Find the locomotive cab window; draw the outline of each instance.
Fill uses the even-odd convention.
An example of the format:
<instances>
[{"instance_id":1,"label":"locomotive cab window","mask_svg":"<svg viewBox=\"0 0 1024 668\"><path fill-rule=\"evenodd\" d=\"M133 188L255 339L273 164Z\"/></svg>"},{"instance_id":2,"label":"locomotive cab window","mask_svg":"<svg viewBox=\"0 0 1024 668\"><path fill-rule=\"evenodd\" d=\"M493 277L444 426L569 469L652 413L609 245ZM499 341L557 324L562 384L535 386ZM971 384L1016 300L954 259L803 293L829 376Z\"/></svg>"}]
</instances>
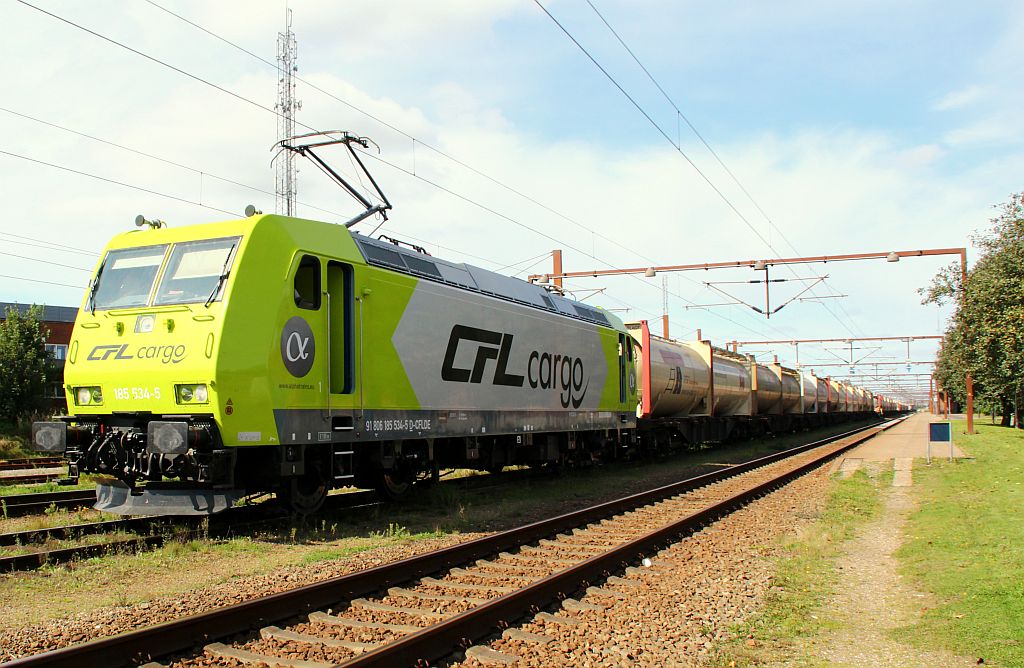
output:
<instances>
[{"instance_id":1,"label":"locomotive cab window","mask_svg":"<svg viewBox=\"0 0 1024 668\"><path fill-rule=\"evenodd\" d=\"M187 242L175 244L173 248L154 300L154 305L211 302L219 300L222 296L224 285L239 241L238 237L230 238Z\"/></svg>"},{"instance_id":2,"label":"locomotive cab window","mask_svg":"<svg viewBox=\"0 0 1024 668\"><path fill-rule=\"evenodd\" d=\"M109 252L93 281L88 304L95 309L103 309L146 305L151 289L166 252L167 245L160 245L138 248L114 250Z\"/></svg>"},{"instance_id":3,"label":"locomotive cab window","mask_svg":"<svg viewBox=\"0 0 1024 668\"><path fill-rule=\"evenodd\" d=\"M294 282L294 300L297 307L310 310L319 310L321 300L321 269L320 260L316 257L304 254L295 273Z\"/></svg>"}]
</instances>

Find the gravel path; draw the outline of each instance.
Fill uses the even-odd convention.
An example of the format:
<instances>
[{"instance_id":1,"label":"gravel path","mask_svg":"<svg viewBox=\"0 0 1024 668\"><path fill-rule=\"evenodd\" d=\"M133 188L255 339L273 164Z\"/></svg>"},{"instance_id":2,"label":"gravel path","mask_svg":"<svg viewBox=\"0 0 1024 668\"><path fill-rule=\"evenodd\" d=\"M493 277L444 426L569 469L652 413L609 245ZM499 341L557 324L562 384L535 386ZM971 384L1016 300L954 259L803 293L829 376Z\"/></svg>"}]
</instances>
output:
<instances>
[{"instance_id":1,"label":"gravel path","mask_svg":"<svg viewBox=\"0 0 1024 668\"><path fill-rule=\"evenodd\" d=\"M976 665L975 660L956 656L943 651L925 651L897 641L890 635L893 629L913 623L927 599L925 595L912 589L900 576L895 552L901 544L903 527L909 514L916 506L912 486L894 486L882 491L883 508L877 519L862 528L848 546L838 565L841 573L836 594L824 607L835 612L841 624L841 628L808 641L805 649L807 654L818 656L837 666L951 667Z\"/></svg>"}]
</instances>

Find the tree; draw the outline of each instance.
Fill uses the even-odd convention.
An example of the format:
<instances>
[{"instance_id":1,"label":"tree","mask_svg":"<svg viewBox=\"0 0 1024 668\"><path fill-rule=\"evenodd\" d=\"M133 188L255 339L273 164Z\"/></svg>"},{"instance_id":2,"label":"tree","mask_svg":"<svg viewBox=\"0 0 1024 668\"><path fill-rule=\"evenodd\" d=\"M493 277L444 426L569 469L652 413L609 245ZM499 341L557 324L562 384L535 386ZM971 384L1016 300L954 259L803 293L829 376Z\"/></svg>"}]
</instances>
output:
<instances>
[{"instance_id":1,"label":"tree","mask_svg":"<svg viewBox=\"0 0 1024 668\"><path fill-rule=\"evenodd\" d=\"M42 309L34 305L24 314L16 308L10 306L5 315L5 320L0 323L0 419L18 424L25 418L41 410L45 403L45 389L51 373L52 366L49 355L45 349L45 338L47 333L40 321Z\"/></svg>"},{"instance_id":2,"label":"tree","mask_svg":"<svg viewBox=\"0 0 1024 668\"><path fill-rule=\"evenodd\" d=\"M954 265L941 269L927 288L919 291L924 297L923 302L941 304L950 299L955 300L956 310L945 333L935 372L937 381L962 401L965 397L964 375L971 372L975 385L975 397L981 404L999 406L1004 425L1009 425L1011 412L1016 415L1015 424L1021 426L1021 413L1024 409L1024 193L1017 193L1000 206L989 231L973 235L972 240L980 250L980 257L967 274L966 283L962 285L959 267Z\"/></svg>"}]
</instances>

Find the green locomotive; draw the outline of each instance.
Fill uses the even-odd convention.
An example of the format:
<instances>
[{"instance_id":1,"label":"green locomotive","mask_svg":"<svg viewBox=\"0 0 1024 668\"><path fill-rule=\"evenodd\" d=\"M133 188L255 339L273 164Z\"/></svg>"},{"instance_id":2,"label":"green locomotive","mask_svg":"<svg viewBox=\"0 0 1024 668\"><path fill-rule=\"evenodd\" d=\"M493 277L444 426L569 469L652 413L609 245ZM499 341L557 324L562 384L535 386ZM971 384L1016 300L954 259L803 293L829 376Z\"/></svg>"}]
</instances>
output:
<instances>
[{"instance_id":1,"label":"green locomotive","mask_svg":"<svg viewBox=\"0 0 1024 668\"><path fill-rule=\"evenodd\" d=\"M443 261L417 250L350 232L345 226L258 213L238 220L176 228L158 227L115 236L101 259L76 321L66 363L65 386L71 416L33 425L36 448L67 453L73 477L82 472L106 473L118 480L100 487L98 508L129 514L218 512L254 492L275 491L297 512L315 511L331 487L354 485L401 496L415 480L433 477L439 468L499 469L505 465L550 463L618 454L635 439L638 351L623 324L611 314L565 298L539 286L467 265Z\"/></svg>"}]
</instances>

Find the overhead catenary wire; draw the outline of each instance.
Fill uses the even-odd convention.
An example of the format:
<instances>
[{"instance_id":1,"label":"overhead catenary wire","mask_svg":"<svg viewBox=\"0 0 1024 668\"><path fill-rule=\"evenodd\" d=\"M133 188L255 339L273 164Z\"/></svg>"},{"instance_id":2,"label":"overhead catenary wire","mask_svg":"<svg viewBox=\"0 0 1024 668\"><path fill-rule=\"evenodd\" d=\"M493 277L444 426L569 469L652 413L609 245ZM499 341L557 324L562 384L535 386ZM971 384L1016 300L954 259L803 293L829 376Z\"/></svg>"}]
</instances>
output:
<instances>
[{"instance_id":1,"label":"overhead catenary wire","mask_svg":"<svg viewBox=\"0 0 1024 668\"><path fill-rule=\"evenodd\" d=\"M277 116L282 116L279 112L221 86L125 44L56 14L38 7L24 0L18 0L19 3L42 13L70 26L80 30L196 81L202 83L250 105ZM407 169L368 153L363 153L392 167L466 202L551 240L584 255L610 266L615 266L602 260L593 254L562 241L483 204ZM231 212L144 188L136 187L140 190L227 213ZM714 312L714 316L750 331L757 331L726 316ZM114 180L79 172L79 173L122 185L128 185ZM75 170L32 159L26 158L38 162L74 172ZM303 123L297 123L312 131L318 130ZM637 277L645 285L657 289L657 287ZM674 293L670 293L679 298L686 299ZM7 153L16 157L23 156ZM776 328L770 327L776 331L781 331Z\"/></svg>"},{"instance_id":2,"label":"overhead catenary wire","mask_svg":"<svg viewBox=\"0 0 1024 668\"><path fill-rule=\"evenodd\" d=\"M3 240L8 243L43 249L51 251L76 254L91 257L96 257L98 253L84 251L39 239L17 235L5 232L0 232L0 236L12 238ZM24 241L18 240L23 238Z\"/></svg>"},{"instance_id":3,"label":"overhead catenary wire","mask_svg":"<svg viewBox=\"0 0 1024 668\"><path fill-rule=\"evenodd\" d=\"M591 257L600 262L608 264L587 251L576 246L560 240L543 231L532 227L487 205L476 201L439 183L430 180L403 167L371 153L363 152L364 155L405 174L435 187L452 196L489 213L546 238L585 256ZM715 316L726 320L748 331L759 331L720 314L714 314ZM636 275L629 276L645 285L661 290ZM680 296L670 292L674 296L686 300ZM782 333L777 328L769 327L776 331Z\"/></svg>"},{"instance_id":4,"label":"overhead catenary wire","mask_svg":"<svg viewBox=\"0 0 1024 668\"><path fill-rule=\"evenodd\" d=\"M786 244L795 254L800 255L800 253L778 225L771 218L761 205L724 161L719 154L699 131L625 41L591 0L585 0L620 44L632 58L688 127L762 216L771 228L775 230ZM840 302L838 306L846 313L849 326L855 326L854 322ZM838 320L839 320L827 305L822 305ZM789 266L790 271L796 276L795 270Z\"/></svg>"},{"instance_id":5,"label":"overhead catenary wire","mask_svg":"<svg viewBox=\"0 0 1024 668\"><path fill-rule=\"evenodd\" d=\"M249 184L224 177L203 169L185 164L157 155L86 133L20 112L0 107L1 111L56 129L150 159L253 191L272 196L276 193ZM34 241L54 247L47 249L75 253L96 257L97 253L87 253L76 248L34 238L21 236L5 232L0 232L3 235ZM431 244L437 247L490 263L499 264L493 261L460 249L453 248L415 237L404 235L413 240ZM315 205L305 201L296 201L303 206L340 218L347 217L343 213ZM13 242L31 245L25 242ZM47 246L36 246L42 248L47 248Z\"/></svg>"},{"instance_id":6,"label":"overhead catenary wire","mask_svg":"<svg viewBox=\"0 0 1024 668\"><path fill-rule=\"evenodd\" d=\"M16 254L0 251L0 255L30 261L47 264L53 266L64 268L71 269L88 273L92 273L91 269L84 268L65 264Z\"/></svg>"},{"instance_id":7,"label":"overhead catenary wire","mask_svg":"<svg viewBox=\"0 0 1024 668\"><path fill-rule=\"evenodd\" d=\"M620 241L609 237L591 228L563 213L452 155L392 124L323 88L291 72L295 80L325 95L410 140L414 149L417 144L435 153L504 189L602 239L653 264L659 264L655 259L625 245ZM228 39L194 21L163 6L153 0L145 0L148 4L275 69L280 73L281 69L279 65ZM670 293L683 300L687 300L676 293ZM412 176L416 174L415 165L411 171ZM596 258L592 253L587 255ZM686 280L696 283L687 277Z\"/></svg>"},{"instance_id":8,"label":"overhead catenary wire","mask_svg":"<svg viewBox=\"0 0 1024 668\"><path fill-rule=\"evenodd\" d=\"M603 74L691 166L751 231L772 251L779 254L769 240L763 236L737 207L711 180L704 171L700 169L687 153L682 149L681 142L674 142L667 133L653 118L597 60L553 14L538 0L533 1L542 10ZM798 252L729 168L683 113L663 88L591 1L587 0L588 4L611 32L682 118L752 203L765 218L771 229L773 227L794 251ZM830 314L839 319L827 306L823 305ZM797 276L795 268L788 267L790 272Z\"/></svg>"},{"instance_id":9,"label":"overhead catenary wire","mask_svg":"<svg viewBox=\"0 0 1024 668\"><path fill-rule=\"evenodd\" d=\"M188 204L231 215L238 215L234 212L216 207L196 201L128 183L72 168L13 152L0 149L0 155L5 155L30 162L101 181L125 187Z\"/></svg>"},{"instance_id":10,"label":"overhead catenary wire","mask_svg":"<svg viewBox=\"0 0 1024 668\"><path fill-rule=\"evenodd\" d=\"M71 288L78 290L83 290L86 285L74 285L63 283L29 278L21 276L4 275L0 273L0 278L30 282Z\"/></svg>"},{"instance_id":11,"label":"overhead catenary wire","mask_svg":"<svg viewBox=\"0 0 1024 668\"><path fill-rule=\"evenodd\" d=\"M413 142L413 150L418 145L442 157L564 220L599 237L603 240L653 263L657 261L615 239L594 230L584 224L459 158L416 136L296 74L292 72L292 77L298 82L338 102L406 138ZM199 30L281 72L279 65L195 22L161 5L153 0L144 0L150 5L194 27Z\"/></svg>"}]
</instances>

